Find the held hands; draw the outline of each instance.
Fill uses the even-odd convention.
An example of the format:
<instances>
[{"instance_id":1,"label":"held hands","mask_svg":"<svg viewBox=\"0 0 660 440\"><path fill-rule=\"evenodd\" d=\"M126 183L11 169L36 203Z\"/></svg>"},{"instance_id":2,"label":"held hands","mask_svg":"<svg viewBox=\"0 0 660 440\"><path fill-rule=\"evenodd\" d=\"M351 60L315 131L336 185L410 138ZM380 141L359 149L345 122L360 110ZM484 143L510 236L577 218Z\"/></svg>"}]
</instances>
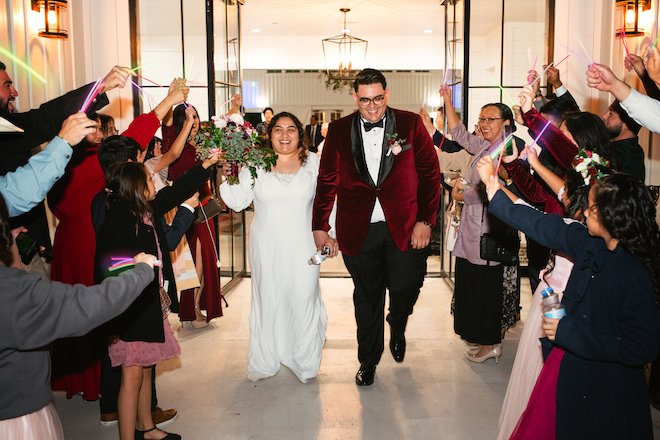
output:
<instances>
[{"instance_id":1,"label":"held hands","mask_svg":"<svg viewBox=\"0 0 660 440\"><path fill-rule=\"evenodd\" d=\"M134 260L135 264L141 263L145 263L149 265L153 270L154 266L154 262L157 258L153 255L147 254L143 252L140 253L134 256Z\"/></svg>"},{"instance_id":2,"label":"held hands","mask_svg":"<svg viewBox=\"0 0 660 440\"><path fill-rule=\"evenodd\" d=\"M619 81L608 66L603 65L596 63L591 64L586 72L587 78L587 83L589 87L602 91L610 92L614 84Z\"/></svg>"},{"instance_id":3,"label":"held hands","mask_svg":"<svg viewBox=\"0 0 660 440\"><path fill-rule=\"evenodd\" d=\"M540 81L536 80L540 77L539 76L538 72L534 70L530 70L528 73L528 84L532 84L535 95L540 92Z\"/></svg>"},{"instance_id":4,"label":"held hands","mask_svg":"<svg viewBox=\"0 0 660 440\"><path fill-rule=\"evenodd\" d=\"M646 69L644 65L644 60L639 56L635 54L630 54L629 56L625 57L624 62L625 67L628 71L632 71L634 69L638 76L642 76L646 73Z\"/></svg>"},{"instance_id":5,"label":"held hands","mask_svg":"<svg viewBox=\"0 0 660 440\"><path fill-rule=\"evenodd\" d=\"M522 110L520 106L518 105L513 105L512 109L514 116L514 120L518 125L525 126L526 124L522 115Z\"/></svg>"},{"instance_id":6,"label":"held hands","mask_svg":"<svg viewBox=\"0 0 660 440\"><path fill-rule=\"evenodd\" d=\"M547 69L548 65L543 66L544 71L547 67L546 73L547 83L552 86L556 89L562 86L562 83L560 79L560 71L553 66Z\"/></svg>"},{"instance_id":7,"label":"held hands","mask_svg":"<svg viewBox=\"0 0 660 440\"><path fill-rule=\"evenodd\" d=\"M549 340L554 341L557 331L558 326L560 319L556 319L548 318L544 316L543 318L543 329L545 333Z\"/></svg>"},{"instance_id":8,"label":"held hands","mask_svg":"<svg viewBox=\"0 0 660 440\"><path fill-rule=\"evenodd\" d=\"M413 249L422 249L428 246L430 242L432 229L430 225L427 225L421 222L416 222L413 228L411 239L411 244Z\"/></svg>"},{"instance_id":9,"label":"held hands","mask_svg":"<svg viewBox=\"0 0 660 440\"><path fill-rule=\"evenodd\" d=\"M519 95L520 101L520 106L523 113L527 113L532 108L535 97L535 93L532 86L526 84L521 91Z\"/></svg>"},{"instance_id":10,"label":"held hands","mask_svg":"<svg viewBox=\"0 0 660 440\"><path fill-rule=\"evenodd\" d=\"M79 144L84 139L86 135L95 133L97 129L98 123L88 118L84 112L78 112L68 117L64 122L58 136L67 142L72 146Z\"/></svg>"},{"instance_id":11,"label":"held hands","mask_svg":"<svg viewBox=\"0 0 660 440\"><path fill-rule=\"evenodd\" d=\"M192 207L195 207L199 205L199 192L197 192L191 197L182 203Z\"/></svg>"},{"instance_id":12,"label":"held hands","mask_svg":"<svg viewBox=\"0 0 660 440\"><path fill-rule=\"evenodd\" d=\"M121 88L125 87L126 84L130 75L129 69L125 67L114 66L110 72L106 76L103 80L101 84L101 89L98 94L102 94L113 89L118 87Z\"/></svg>"},{"instance_id":13,"label":"held hands","mask_svg":"<svg viewBox=\"0 0 660 440\"><path fill-rule=\"evenodd\" d=\"M320 230L314 230L313 233L314 238L317 249L317 252L321 250L323 246L327 246L330 250L328 256L329 258L333 258L337 256L339 251L338 242L337 240L330 237L326 231Z\"/></svg>"},{"instance_id":14,"label":"held hands","mask_svg":"<svg viewBox=\"0 0 660 440\"><path fill-rule=\"evenodd\" d=\"M651 79L655 82L660 84L660 47L656 46L655 48L647 47L645 52L644 59L646 66L647 71Z\"/></svg>"},{"instance_id":15,"label":"held hands","mask_svg":"<svg viewBox=\"0 0 660 440\"><path fill-rule=\"evenodd\" d=\"M433 123L430 116L427 111L423 108L421 108L419 114L425 127L429 133L429 135L432 135L435 129L433 126Z\"/></svg>"},{"instance_id":16,"label":"held hands","mask_svg":"<svg viewBox=\"0 0 660 440\"><path fill-rule=\"evenodd\" d=\"M231 168L227 161L227 160L223 158L219 160L220 167L222 168L222 175L226 177L229 177L231 173ZM237 174L240 174L240 172L242 168L241 163L237 164Z\"/></svg>"},{"instance_id":17,"label":"held hands","mask_svg":"<svg viewBox=\"0 0 660 440\"><path fill-rule=\"evenodd\" d=\"M495 171L493 163L491 158L488 154L480 159L476 167L481 179L486 185L488 200L492 200L492 199L497 191L502 188L498 180L497 176L494 175Z\"/></svg>"},{"instance_id":18,"label":"held hands","mask_svg":"<svg viewBox=\"0 0 660 440\"><path fill-rule=\"evenodd\" d=\"M194 108L190 106L184 110L185 115L185 121L184 125L189 127L192 126L192 125L194 121L194 117L196 113Z\"/></svg>"},{"instance_id":19,"label":"held hands","mask_svg":"<svg viewBox=\"0 0 660 440\"><path fill-rule=\"evenodd\" d=\"M167 96L170 100L172 105L182 104L187 99L190 89L187 84L187 80L182 78L174 78L169 87Z\"/></svg>"},{"instance_id":20,"label":"held hands","mask_svg":"<svg viewBox=\"0 0 660 440\"><path fill-rule=\"evenodd\" d=\"M202 162L202 168L207 169L211 166L217 163L220 159L218 155L217 154L213 154L213 155Z\"/></svg>"},{"instance_id":21,"label":"held hands","mask_svg":"<svg viewBox=\"0 0 660 440\"><path fill-rule=\"evenodd\" d=\"M511 140L512 146L512 154L510 155L506 155L506 150L501 162L507 163L511 163L512 162L519 157L519 153L516 144L513 140ZM503 168L504 167L500 167L500 173Z\"/></svg>"},{"instance_id":22,"label":"held hands","mask_svg":"<svg viewBox=\"0 0 660 440\"><path fill-rule=\"evenodd\" d=\"M445 106L449 105L450 107L452 104L451 98L452 94L451 89L448 85L445 85L441 86L438 92L439 93L441 98L443 98Z\"/></svg>"}]
</instances>

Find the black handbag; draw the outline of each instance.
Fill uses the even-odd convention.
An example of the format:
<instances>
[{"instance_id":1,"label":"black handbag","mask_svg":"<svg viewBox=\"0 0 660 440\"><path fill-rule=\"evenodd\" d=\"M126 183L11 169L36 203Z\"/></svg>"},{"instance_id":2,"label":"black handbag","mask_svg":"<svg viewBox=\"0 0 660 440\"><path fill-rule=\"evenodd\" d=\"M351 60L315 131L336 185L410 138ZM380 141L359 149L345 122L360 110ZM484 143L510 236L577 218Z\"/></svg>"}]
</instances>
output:
<instances>
[{"instance_id":1,"label":"black handbag","mask_svg":"<svg viewBox=\"0 0 660 440\"><path fill-rule=\"evenodd\" d=\"M508 266L517 265L519 261L518 256L520 245L520 241L517 232L515 235L503 233L483 233L483 221L485 206L482 215L482 231L480 239L480 258L488 262L493 261L499 262Z\"/></svg>"}]
</instances>

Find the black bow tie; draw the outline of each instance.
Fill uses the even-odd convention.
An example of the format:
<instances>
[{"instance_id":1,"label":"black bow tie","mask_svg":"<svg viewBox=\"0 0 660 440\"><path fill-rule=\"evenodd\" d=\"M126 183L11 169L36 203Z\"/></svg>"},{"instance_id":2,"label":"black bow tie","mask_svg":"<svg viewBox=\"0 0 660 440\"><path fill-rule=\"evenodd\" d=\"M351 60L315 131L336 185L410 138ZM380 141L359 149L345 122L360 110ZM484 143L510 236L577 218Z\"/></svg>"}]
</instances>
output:
<instances>
[{"instance_id":1,"label":"black bow tie","mask_svg":"<svg viewBox=\"0 0 660 440\"><path fill-rule=\"evenodd\" d=\"M364 128L366 132L368 132L372 129L376 127L384 128L384 123L383 119L382 119L375 123L371 123L366 121L364 121Z\"/></svg>"}]
</instances>

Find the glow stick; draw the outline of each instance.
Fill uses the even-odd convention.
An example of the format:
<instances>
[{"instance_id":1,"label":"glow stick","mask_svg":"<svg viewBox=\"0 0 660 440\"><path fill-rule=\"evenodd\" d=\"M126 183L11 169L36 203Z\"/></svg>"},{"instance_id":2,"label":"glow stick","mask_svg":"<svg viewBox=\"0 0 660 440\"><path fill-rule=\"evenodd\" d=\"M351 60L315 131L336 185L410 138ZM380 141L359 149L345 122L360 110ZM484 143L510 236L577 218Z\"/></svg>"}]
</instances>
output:
<instances>
[{"instance_id":1,"label":"glow stick","mask_svg":"<svg viewBox=\"0 0 660 440\"><path fill-rule=\"evenodd\" d=\"M539 59L539 57L537 54L536 57L534 60L534 66L529 70L536 70L536 63ZM527 84L529 84L529 82L532 78L531 73L529 77L527 80Z\"/></svg>"},{"instance_id":2,"label":"glow stick","mask_svg":"<svg viewBox=\"0 0 660 440\"><path fill-rule=\"evenodd\" d=\"M531 51L531 46L528 46L527 50L528 60L528 64L529 70L532 70L532 66Z\"/></svg>"},{"instance_id":3,"label":"glow stick","mask_svg":"<svg viewBox=\"0 0 660 440\"><path fill-rule=\"evenodd\" d=\"M149 82L159 87L163 88L163 86L157 83L146 78L135 73L133 73L133 75Z\"/></svg>"},{"instance_id":4,"label":"glow stick","mask_svg":"<svg viewBox=\"0 0 660 440\"><path fill-rule=\"evenodd\" d=\"M593 60L592 59L588 53L584 45L578 36L573 32L572 32L574 36L575 37L582 48L586 56L589 61L589 63L588 63L590 66L594 64Z\"/></svg>"},{"instance_id":5,"label":"glow stick","mask_svg":"<svg viewBox=\"0 0 660 440\"><path fill-rule=\"evenodd\" d=\"M142 65L136 67L130 70L130 72L134 72L143 67L153 63L160 60L162 58L156 58L158 59L153 60Z\"/></svg>"},{"instance_id":6,"label":"glow stick","mask_svg":"<svg viewBox=\"0 0 660 440\"><path fill-rule=\"evenodd\" d=\"M192 71L192 67L194 64L194 56L192 56L191 62L189 67L189 71ZM184 80L185 78L185 71L184 73Z\"/></svg>"},{"instance_id":7,"label":"glow stick","mask_svg":"<svg viewBox=\"0 0 660 440\"><path fill-rule=\"evenodd\" d=\"M497 166L495 169L494 175L497 176L498 176L499 172L499 170L504 154L505 149L503 147L500 152L500 153Z\"/></svg>"},{"instance_id":8,"label":"glow stick","mask_svg":"<svg viewBox=\"0 0 660 440\"><path fill-rule=\"evenodd\" d=\"M619 29L621 30L622 42L627 55L628 56L630 56L630 54L628 46L626 37L625 30L624 28Z\"/></svg>"},{"instance_id":9,"label":"glow stick","mask_svg":"<svg viewBox=\"0 0 660 440\"><path fill-rule=\"evenodd\" d=\"M542 73L542 74L535 79L530 85L532 85L541 78L542 75L546 73L549 68L554 64L552 63L550 63Z\"/></svg>"},{"instance_id":10,"label":"glow stick","mask_svg":"<svg viewBox=\"0 0 660 440\"><path fill-rule=\"evenodd\" d=\"M234 97L233 97L228 100L218 105L223 105L228 103L234 100Z\"/></svg>"},{"instance_id":11,"label":"glow stick","mask_svg":"<svg viewBox=\"0 0 660 440\"><path fill-rule=\"evenodd\" d=\"M102 78L99 78L95 83L90 92L87 96L80 111L82 112L86 112L89 106L93 100L97 95L101 88L100 86Z\"/></svg>"},{"instance_id":12,"label":"glow stick","mask_svg":"<svg viewBox=\"0 0 660 440\"><path fill-rule=\"evenodd\" d=\"M142 93L141 98L142 96L143 101L145 101L147 105L150 109L151 112L152 108L151 101L152 100L154 99L142 88L136 83L135 82L131 80L131 83ZM146 98L148 97L149 99Z\"/></svg>"},{"instance_id":13,"label":"glow stick","mask_svg":"<svg viewBox=\"0 0 660 440\"><path fill-rule=\"evenodd\" d=\"M448 72L449 69L445 69L443 84L443 86L445 86L447 82L447 78Z\"/></svg>"},{"instance_id":14,"label":"glow stick","mask_svg":"<svg viewBox=\"0 0 660 440\"><path fill-rule=\"evenodd\" d=\"M652 38L654 41L652 48L653 49L655 49L657 43L658 37L658 23L656 20L653 27ZM657 16L659 8L659 5L658 0L655 0L654 5L655 6L653 9L655 15Z\"/></svg>"},{"instance_id":15,"label":"glow stick","mask_svg":"<svg viewBox=\"0 0 660 440\"><path fill-rule=\"evenodd\" d=\"M187 83L191 85L198 85L204 87L208 87L208 84L206 83L197 82L189 80L187 80Z\"/></svg>"},{"instance_id":16,"label":"glow stick","mask_svg":"<svg viewBox=\"0 0 660 440\"><path fill-rule=\"evenodd\" d=\"M550 124L550 121L548 121L543 128L539 133L537 137L535 138L533 142L529 147L530 150L536 145L541 136ZM527 158L527 154L525 152L523 157L520 158L523 159L523 160Z\"/></svg>"},{"instance_id":17,"label":"glow stick","mask_svg":"<svg viewBox=\"0 0 660 440\"><path fill-rule=\"evenodd\" d=\"M32 68L30 67L24 62L15 56L14 54L2 47L0 47L0 53L12 59L18 65L26 70L36 78L42 82L42 83L46 84L46 79L38 73Z\"/></svg>"},{"instance_id":18,"label":"glow stick","mask_svg":"<svg viewBox=\"0 0 660 440\"><path fill-rule=\"evenodd\" d=\"M111 261L118 261L109 267L109 271L113 271L128 267L136 265L133 258L111 257ZM154 260L153 263L154 266L162 266L162 260Z\"/></svg>"},{"instance_id":19,"label":"glow stick","mask_svg":"<svg viewBox=\"0 0 660 440\"><path fill-rule=\"evenodd\" d=\"M152 106L149 100L143 93L142 95L140 95L145 106L146 107L148 107L150 112L153 110Z\"/></svg>"},{"instance_id":20,"label":"glow stick","mask_svg":"<svg viewBox=\"0 0 660 440\"><path fill-rule=\"evenodd\" d=\"M513 100L504 89L502 85L500 84L498 84L499 87L502 91L508 98L511 101L512 105L515 105L515 102Z\"/></svg>"},{"instance_id":21,"label":"glow stick","mask_svg":"<svg viewBox=\"0 0 660 440\"><path fill-rule=\"evenodd\" d=\"M427 91L427 87L425 86L424 90L423 99L422 108L424 108L426 103L426 97Z\"/></svg>"},{"instance_id":22,"label":"glow stick","mask_svg":"<svg viewBox=\"0 0 660 440\"><path fill-rule=\"evenodd\" d=\"M569 54L557 63L556 62L555 67L556 69L558 65L565 60L571 55Z\"/></svg>"},{"instance_id":23,"label":"glow stick","mask_svg":"<svg viewBox=\"0 0 660 440\"><path fill-rule=\"evenodd\" d=\"M504 141L490 154L492 160L495 160L500 154L503 149L508 143L512 138L513 136L511 133L510 135L506 137Z\"/></svg>"}]
</instances>

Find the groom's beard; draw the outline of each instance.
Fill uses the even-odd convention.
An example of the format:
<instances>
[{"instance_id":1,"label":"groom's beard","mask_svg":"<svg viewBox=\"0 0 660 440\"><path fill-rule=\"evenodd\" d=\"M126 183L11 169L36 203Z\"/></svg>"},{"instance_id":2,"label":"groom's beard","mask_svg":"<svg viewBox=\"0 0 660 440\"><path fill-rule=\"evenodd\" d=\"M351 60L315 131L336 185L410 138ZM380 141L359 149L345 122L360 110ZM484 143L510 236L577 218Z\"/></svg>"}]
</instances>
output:
<instances>
[{"instance_id":1,"label":"groom's beard","mask_svg":"<svg viewBox=\"0 0 660 440\"><path fill-rule=\"evenodd\" d=\"M15 101L15 98L11 97L6 101L1 98L0 99L0 113L17 113L17 111L14 105Z\"/></svg>"}]
</instances>

